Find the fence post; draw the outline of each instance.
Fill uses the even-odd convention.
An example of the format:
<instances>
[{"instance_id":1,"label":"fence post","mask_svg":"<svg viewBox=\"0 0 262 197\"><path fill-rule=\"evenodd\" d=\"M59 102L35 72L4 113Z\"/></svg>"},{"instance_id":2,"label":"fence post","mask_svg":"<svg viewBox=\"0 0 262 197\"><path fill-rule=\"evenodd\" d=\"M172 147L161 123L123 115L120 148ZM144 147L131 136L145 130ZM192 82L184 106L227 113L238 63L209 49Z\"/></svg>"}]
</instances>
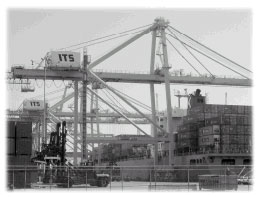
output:
<instances>
[{"instance_id":1,"label":"fence post","mask_svg":"<svg viewBox=\"0 0 262 197\"><path fill-rule=\"evenodd\" d=\"M189 188L190 184L189 186L190 182L190 179L189 174L190 176L189 168L189 166L187 170L189 172L187 173L188 179L188 190L189 192Z\"/></svg>"},{"instance_id":2,"label":"fence post","mask_svg":"<svg viewBox=\"0 0 262 197\"><path fill-rule=\"evenodd\" d=\"M70 183L69 176L69 167L67 165L67 169L68 179L68 189L70 188L70 184L69 181Z\"/></svg>"},{"instance_id":3,"label":"fence post","mask_svg":"<svg viewBox=\"0 0 262 197\"><path fill-rule=\"evenodd\" d=\"M154 165L154 173L155 185L155 191L156 189L156 180L157 182L156 177L156 170Z\"/></svg>"},{"instance_id":4,"label":"fence post","mask_svg":"<svg viewBox=\"0 0 262 197\"><path fill-rule=\"evenodd\" d=\"M14 168L13 170L13 191L14 189Z\"/></svg>"},{"instance_id":5,"label":"fence post","mask_svg":"<svg viewBox=\"0 0 262 197\"><path fill-rule=\"evenodd\" d=\"M85 168L85 173L86 177L85 175L86 187L86 191L87 189L87 173L88 167L86 171L86 166ZM78 173L77 172L77 174L78 174Z\"/></svg>"},{"instance_id":6,"label":"fence post","mask_svg":"<svg viewBox=\"0 0 262 197\"><path fill-rule=\"evenodd\" d=\"M151 189L151 173L152 169L150 167L150 191Z\"/></svg>"},{"instance_id":7,"label":"fence post","mask_svg":"<svg viewBox=\"0 0 262 197\"><path fill-rule=\"evenodd\" d=\"M111 190L111 184L113 176L113 167L111 167L110 180L110 192Z\"/></svg>"},{"instance_id":8,"label":"fence post","mask_svg":"<svg viewBox=\"0 0 262 197\"><path fill-rule=\"evenodd\" d=\"M26 165L24 170L25 172L25 177L24 181L25 181L24 185L24 189L26 189Z\"/></svg>"},{"instance_id":9,"label":"fence post","mask_svg":"<svg viewBox=\"0 0 262 197\"><path fill-rule=\"evenodd\" d=\"M121 180L122 192L123 190L123 167L121 167Z\"/></svg>"}]
</instances>

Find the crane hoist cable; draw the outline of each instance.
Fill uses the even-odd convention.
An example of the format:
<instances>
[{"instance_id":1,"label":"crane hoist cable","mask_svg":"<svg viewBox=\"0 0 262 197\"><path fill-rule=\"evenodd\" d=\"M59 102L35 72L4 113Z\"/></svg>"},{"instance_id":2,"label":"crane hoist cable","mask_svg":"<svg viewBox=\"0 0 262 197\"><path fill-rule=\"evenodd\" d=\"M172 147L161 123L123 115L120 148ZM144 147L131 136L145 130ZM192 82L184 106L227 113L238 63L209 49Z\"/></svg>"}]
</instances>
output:
<instances>
[{"instance_id":1,"label":"crane hoist cable","mask_svg":"<svg viewBox=\"0 0 262 197\"><path fill-rule=\"evenodd\" d=\"M179 31L173 27L169 25L167 26L169 27L180 34L181 35L186 37L192 41L207 49L212 52L221 57L234 64L239 67L240 67L245 70L251 73L253 72L248 69L242 66L234 61L229 59L221 54L213 50L205 45L201 43L189 36Z\"/></svg>"},{"instance_id":2,"label":"crane hoist cable","mask_svg":"<svg viewBox=\"0 0 262 197\"><path fill-rule=\"evenodd\" d=\"M200 75L198 76L201 76L200 72L186 59L183 55L171 42L168 38L166 38L169 43L177 52L192 68Z\"/></svg>"},{"instance_id":3,"label":"crane hoist cable","mask_svg":"<svg viewBox=\"0 0 262 197\"><path fill-rule=\"evenodd\" d=\"M204 67L205 70L208 71L209 74L214 78L216 78L214 76L206 67L192 52L179 40L181 39L178 39L178 37L171 31L167 28L170 33L174 36L175 36L180 43L188 52L202 67Z\"/></svg>"},{"instance_id":4,"label":"crane hoist cable","mask_svg":"<svg viewBox=\"0 0 262 197\"><path fill-rule=\"evenodd\" d=\"M248 77L242 74L231 68L227 66L221 62L204 53L192 46L180 40L181 42L182 43L188 47L199 53L208 58L219 64L224 67L232 71L233 72L238 74L243 77L247 79L249 79ZM171 37L177 40L179 39L175 37L171 35L170 35Z\"/></svg>"},{"instance_id":5,"label":"crane hoist cable","mask_svg":"<svg viewBox=\"0 0 262 197\"><path fill-rule=\"evenodd\" d=\"M72 45L58 49L56 50L62 50L70 48L84 44L85 44L95 41L110 37L123 34L129 32L139 29L150 26L151 25L153 24L150 24L142 26L132 29L122 32L109 35L94 39L87 41L82 42L77 44Z\"/></svg>"}]
</instances>

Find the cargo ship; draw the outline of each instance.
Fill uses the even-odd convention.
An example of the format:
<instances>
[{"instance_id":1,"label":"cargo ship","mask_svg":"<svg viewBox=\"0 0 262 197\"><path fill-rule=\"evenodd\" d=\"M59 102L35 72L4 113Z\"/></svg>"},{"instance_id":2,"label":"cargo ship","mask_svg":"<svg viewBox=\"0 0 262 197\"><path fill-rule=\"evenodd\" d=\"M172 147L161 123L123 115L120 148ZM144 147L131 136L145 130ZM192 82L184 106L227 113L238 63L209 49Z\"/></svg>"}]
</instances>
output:
<instances>
[{"instance_id":1,"label":"cargo ship","mask_svg":"<svg viewBox=\"0 0 262 197\"><path fill-rule=\"evenodd\" d=\"M224 105L206 104L206 97L201 95L201 92L198 88L194 93L189 95L188 104L188 108L185 113L182 109L175 109L173 115L172 119L175 143L174 152L174 160L171 165L175 168L179 168L186 166L203 169L205 169L201 171L210 174L217 173L218 166L230 166L232 170L237 165L236 174L242 170L238 167L243 165L248 166L252 165L252 107L240 105ZM154 154L152 145L144 144L146 145L118 144L119 145L109 144L103 146L102 162L106 163L110 161L120 166L152 166L156 164L159 166L168 166L169 142L158 142L158 158L153 158ZM166 115L158 116L159 125L165 129L167 120ZM119 140L143 137L138 135L118 135ZM159 132L157 137L163 137L168 136L168 134ZM135 176L134 173L130 176Z\"/></svg>"}]
</instances>

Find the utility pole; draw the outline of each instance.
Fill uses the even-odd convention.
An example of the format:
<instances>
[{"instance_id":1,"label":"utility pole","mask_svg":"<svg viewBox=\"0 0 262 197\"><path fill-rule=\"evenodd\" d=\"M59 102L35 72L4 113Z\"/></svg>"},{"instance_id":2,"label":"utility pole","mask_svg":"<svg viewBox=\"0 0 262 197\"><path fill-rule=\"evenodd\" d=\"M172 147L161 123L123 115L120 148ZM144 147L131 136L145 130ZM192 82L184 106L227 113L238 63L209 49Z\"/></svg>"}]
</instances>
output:
<instances>
[{"instance_id":1,"label":"utility pole","mask_svg":"<svg viewBox=\"0 0 262 197\"><path fill-rule=\"evenodd\" d=\"M83 122L82 140L82 160L85 161L87 160L87 154L86 156L87 148L86 150L87 145L86 136L87 132L86 125L86 115L87 111L86 107L87 93L87 69L88 61L87 50L88 49L84 48L83 55L83 89L83 109L82 107L83 111L82 117L83 116L82 122Z\"/></svg>"}]
</instances>

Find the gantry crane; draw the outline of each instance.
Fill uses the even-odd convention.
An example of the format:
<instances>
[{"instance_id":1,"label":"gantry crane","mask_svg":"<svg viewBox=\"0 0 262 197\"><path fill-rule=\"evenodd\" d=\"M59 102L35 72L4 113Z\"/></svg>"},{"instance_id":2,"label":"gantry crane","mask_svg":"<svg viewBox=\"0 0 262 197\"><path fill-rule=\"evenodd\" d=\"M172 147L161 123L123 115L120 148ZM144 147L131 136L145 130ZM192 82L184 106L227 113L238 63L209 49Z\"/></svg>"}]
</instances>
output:
<instances>
[{"instance_id":1,"label":"gantry crane","mask_svg":"<svg viewBox=\"0 0 262 197\"><path fill-rule=\"evenodd\" d=\"M74 116L75 134L77 130L78 118L78 92L83 90L83 103L86 103L86 96L85 91L88 90L102 101L108 104L108 106L143 133L147 135L146 133L124 114L105 101L102 97L86 85L95 82L100 84L112 92L144 118L153 125L154 131L154 137L151 141L155 146L155 150L157 150L157 129L169 133L169 164L171 165L173 161L173 156L174 143L172 126L171 122L172 120L171 103L170 84L190 84L213 85L235 86L252 87L252 80L239 72L234 70L230 67L227 66L221 61L224 60L231 65L237 66L249 72L249 70L230 60L175 29L168 24L170 23L162 18L157 18L151 26L133 36L104 55L91 63L87 61L88 56L84 50L83 63L83 67L80 71L76 70L68 71L64 70L40 69L29 69L13 68L12 70L13 78L24 79L64 80L73 80L75 89L74 93L70 94L50 108L51 111L70 99L74 97ZM151 56L150 63L150 74L119 73L101 72L95 72L93 68L121 50L144 35L152 32ZM169 70L170 68L167 51L167 43L170 43L172 47L176 48L167 37L167 34L183 45L192 56L197 59L199 64L205 68L210 74L209 76L202 76L189 61L186 62L198 72L199 76L184 76L170 75ZM109 86L106 82L137 83L143 83L150 84L151 106L152 114L151 118L145 115L122 95L113 88ZM167 131L163 130L156 122L155 95L154 85L164 83L165 85L167 109ZM242 79L219 77L212 74L196 57L189 49L189 48L202 54L219 64L240 75L241 75ZM154 67L155 63L156 45L157 38L160 39L161 49L163 51L158 53L161 59L163 65L160 71L156 73ZM83 119L83 150L86 150L86 130L85 126L86 122L86 107L83 105L82 115ZM78 89L78 82L83 80L83 86ZM178 34L187 38L182 41L177 35ZM82 153L84 158L86 155L85 151ZM155 158L157 158L157 151L155 151ZM166 28L170 32L166 33ZM74 149L76 156L76 146Z\"/></svg>"}]
</instances>

